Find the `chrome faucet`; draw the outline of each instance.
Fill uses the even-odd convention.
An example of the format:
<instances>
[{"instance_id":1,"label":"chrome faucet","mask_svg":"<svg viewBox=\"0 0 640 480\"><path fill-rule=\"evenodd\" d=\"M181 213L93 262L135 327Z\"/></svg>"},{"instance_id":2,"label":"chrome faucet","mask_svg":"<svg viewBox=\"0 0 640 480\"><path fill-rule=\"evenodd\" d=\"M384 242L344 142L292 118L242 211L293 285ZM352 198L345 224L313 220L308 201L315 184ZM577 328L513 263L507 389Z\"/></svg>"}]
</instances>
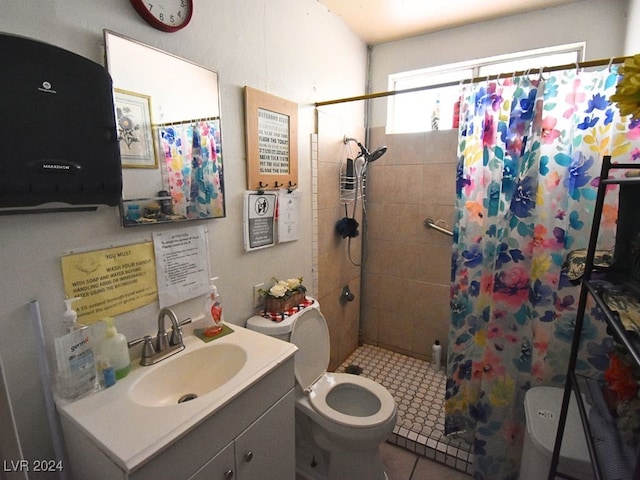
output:
<instances>
[{"instance_id":1,"label":"chrome faucet","mask_svg":"<svg viewBox=\"0 0 640 480\"><path fill-rule=\"evenodd\" d=\"M168 308L164 308L160 310L158 317L158 330L154 343L154 338L149 335L132 341L128 343L129 348L138 344L144 342L142 351L140 364L144 366L152 365L184 349L181 326L191 322L190 318L180 322L174 312ZM167 316L171 319L172 329L170 337L165 327L165 317Z\"/></svg>"},{"instance_id":2,"label":"chrome faucet","mask_svg":"<svg viewBox=\"0 0 640 480\"><path fill-rule=\"evenodd\" d=\"M155 348L158 353L166 350L173 346L182 345L182 334L177 316L170 308L164 308L160 310L158 317L158 329ZM165 317L168 316L172 325L171 339L169 340L167 332L165 328Z\"/></svg>"}]
</instances>

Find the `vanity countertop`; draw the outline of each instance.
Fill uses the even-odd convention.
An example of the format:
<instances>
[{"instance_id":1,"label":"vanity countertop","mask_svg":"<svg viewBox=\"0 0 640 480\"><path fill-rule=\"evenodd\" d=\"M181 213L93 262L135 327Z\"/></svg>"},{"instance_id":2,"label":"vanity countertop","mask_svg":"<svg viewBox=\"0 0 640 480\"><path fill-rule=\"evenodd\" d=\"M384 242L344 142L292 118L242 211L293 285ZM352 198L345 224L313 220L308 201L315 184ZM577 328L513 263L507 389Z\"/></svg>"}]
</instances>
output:
<instances>
[{"instance_id":1,"label":"vanity countertop","mask_svg":"<svg viewBox=\"0 0 640 480\"><path fill-rule=\"evenodd\" d=\"M184 336L185 349L171 357L151 366L141 367L135 359L129 374L110 388L94 392L70 403L58 402L57 407L59 413L82 430L110 458L125 471L132 471L159 451L179 438L191 429L229 403L237 396L264 377L295 354L297 347L293 344L258 333L236 325L231 325L234 332L208 343L192 335ZM184 403L160 406L141 405L133 400L130 394L131 388L153 369L159 368L181 356L202 348L223 343L235 344L242 347L247 353L246 361L240 370L222 386L196 399ZM224 365L201 365L201 368L224 368Z\"/></svg>"}]
</instances>

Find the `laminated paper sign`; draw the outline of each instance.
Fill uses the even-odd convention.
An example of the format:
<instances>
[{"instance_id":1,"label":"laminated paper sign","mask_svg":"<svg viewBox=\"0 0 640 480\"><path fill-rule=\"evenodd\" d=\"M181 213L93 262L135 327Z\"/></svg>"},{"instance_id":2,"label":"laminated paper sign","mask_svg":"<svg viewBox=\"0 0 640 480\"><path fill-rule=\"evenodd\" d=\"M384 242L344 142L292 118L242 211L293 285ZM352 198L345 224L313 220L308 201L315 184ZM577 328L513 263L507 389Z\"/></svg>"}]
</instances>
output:
<instances>
[{"instance_id":1,"label":"laminated paper sign","mask_svg":"<svg viewBox=\"0 0 640 480\"><path fill-rule=\"evenodd\" d=\"M206 234L204 226L169 232L157 232L153 234L157 271L159 295L159 304L161 308L179 303L195 297L205 295L209 290L209 274L208 253L206 241Z\"/></svg>"},{"instance_id":2,"label":"laminated paper sign","mask_svg":"<svg viewBox=\"0 0 640 480\"><path fill-rule=\"evenodd\" d=\"M154 302L158 297L153 243L149 242L124 246L65 256L61 259L65 293L68 297L82 297L72 304L83 324L90 324L107 317L113 317Z\"/></svg>"},{"instance_id":3,"label":"laminated paper sign","mask_svg":"<svg viewBox=\"0 0 640 480\"><path fill-rule=\"evenodd\" d=\"M245 192L244 203L244 242L245 252L268 247L275 245L275 223L276 193L262 193L249 191Z\"/></svg>"},{"instance_id":4,"label":"laminated paper sign","mask_svg":"<svg viewBox=\"0 0 640 480\"><path fill-rule=\"evenodd\" d=\"M278 242L286 242L298 240L299 234L299 216L301 201L301 193L297 189L290 192L283 188L280 192L278 202Z\"/></svg>"}]
</instances>

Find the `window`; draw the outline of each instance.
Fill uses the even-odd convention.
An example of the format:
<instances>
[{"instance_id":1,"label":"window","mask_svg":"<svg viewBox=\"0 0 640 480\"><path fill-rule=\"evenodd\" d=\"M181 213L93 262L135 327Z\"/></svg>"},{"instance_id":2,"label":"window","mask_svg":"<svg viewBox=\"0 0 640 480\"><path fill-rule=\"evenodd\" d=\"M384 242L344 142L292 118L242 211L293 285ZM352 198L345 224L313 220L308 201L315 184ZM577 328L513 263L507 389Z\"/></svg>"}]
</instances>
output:
<instances>
[{"instance_id":1,"label":"window","mask_svg":"<svg viewBox=\"0 0 640 480\"><path fill-rule=\"evenodd\" d=\"M389 90L393 91L428 86L435 87L414 92L395 95L388 97L387 122L386 133L404 133L448 129L454 128L454 105L458 100L460 92L460 82L473 78L559 65L564 65L582 61L585 47L584 42L555 47L533 50L477 60L406 72L389 75Z\"/></svg>"}]
</instances>

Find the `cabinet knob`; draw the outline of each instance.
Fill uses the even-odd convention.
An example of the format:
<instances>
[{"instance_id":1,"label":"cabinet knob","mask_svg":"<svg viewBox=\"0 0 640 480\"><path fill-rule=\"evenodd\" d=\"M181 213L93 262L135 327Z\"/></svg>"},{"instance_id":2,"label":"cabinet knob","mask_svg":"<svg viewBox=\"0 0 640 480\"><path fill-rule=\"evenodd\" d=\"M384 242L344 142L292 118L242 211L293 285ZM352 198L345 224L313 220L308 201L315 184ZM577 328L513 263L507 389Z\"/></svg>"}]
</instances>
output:
<instances>
[{"instance_id":1,"label":"cabinet knob","mask_svg":"<svg viewBox=\"0 0 640 480\"><path fill-rule=\"evenodd\" d=\"M246 453L244 457L245 461L246 462L248 463L252 461L254 455L252 451L250 451Z\"/></svg>"},{"instance_id":2,"label":"cabinet knob","mask_svg":"<svg viewBox=\"0 0 640 480\"><path fill-rule=\"evenodd\" d=\"M225 479L223 480L230 480L234 477L234 473L233 470L229 469L230 470L226 471L223 478Z\"/></svg>"}]
</instances>

